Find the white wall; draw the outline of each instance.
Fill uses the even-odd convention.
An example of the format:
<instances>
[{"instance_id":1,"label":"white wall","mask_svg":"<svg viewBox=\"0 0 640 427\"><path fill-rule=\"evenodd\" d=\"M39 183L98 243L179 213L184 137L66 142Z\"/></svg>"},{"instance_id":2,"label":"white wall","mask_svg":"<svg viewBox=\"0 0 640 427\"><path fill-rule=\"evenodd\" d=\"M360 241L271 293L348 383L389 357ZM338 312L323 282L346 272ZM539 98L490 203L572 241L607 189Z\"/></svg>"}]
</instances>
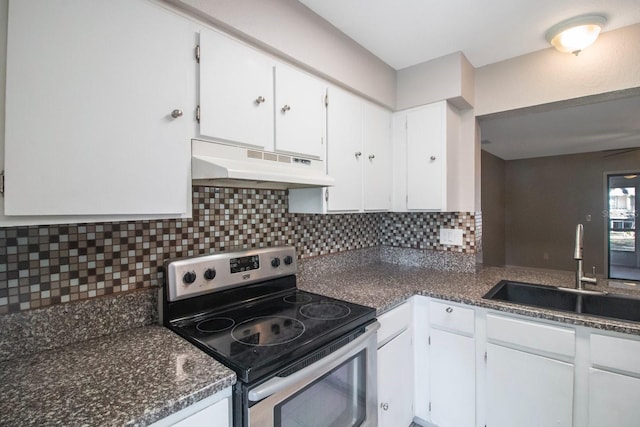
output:
<instances>
[{"instance_id":1,"label":"white wall","mask_svg":"<svg viewBox=\"0 0 640 427\"><path fill-rule=\"evenodd\" d=\"M393 69L296 0L165 0L237 36L287 59L328 80L352 90L372 100L394 109L396 105L396 73Z\"/></svg>"},{"instance_id":2,"label":"white wall","mask_svg":"<svg viewBox=\"0 0 640 427\"><path fill-rule=\"evenodd\" d=\"M478 116L554 102L640 87L640 23L620 29L603 33L595 44L586 49L577 56L559 52L550 48L475 69L475 112Z\"/></svg>"}]
</instances>

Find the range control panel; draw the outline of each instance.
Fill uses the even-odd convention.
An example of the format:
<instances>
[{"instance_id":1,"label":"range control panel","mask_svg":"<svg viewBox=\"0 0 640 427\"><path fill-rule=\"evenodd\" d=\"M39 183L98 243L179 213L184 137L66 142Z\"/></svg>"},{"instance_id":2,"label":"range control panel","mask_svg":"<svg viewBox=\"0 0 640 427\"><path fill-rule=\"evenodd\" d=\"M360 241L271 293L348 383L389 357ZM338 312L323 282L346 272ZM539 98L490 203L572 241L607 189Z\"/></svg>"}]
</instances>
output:
<instances>
[{"instance_id":1,"label":"range control panel","mask_svg":"<svg viewBox=\"0 0 640 427\"><path fill-rule=\"evenodd\" d=\"M282 276L296 274L297 269L295 248L290 246L283 246L248 250L236 252L227 252L171 261L166 264L165 271L167 275L168 297L169 301L175 301L234 287L264 281Z\"/></svg>"}]
</instances>

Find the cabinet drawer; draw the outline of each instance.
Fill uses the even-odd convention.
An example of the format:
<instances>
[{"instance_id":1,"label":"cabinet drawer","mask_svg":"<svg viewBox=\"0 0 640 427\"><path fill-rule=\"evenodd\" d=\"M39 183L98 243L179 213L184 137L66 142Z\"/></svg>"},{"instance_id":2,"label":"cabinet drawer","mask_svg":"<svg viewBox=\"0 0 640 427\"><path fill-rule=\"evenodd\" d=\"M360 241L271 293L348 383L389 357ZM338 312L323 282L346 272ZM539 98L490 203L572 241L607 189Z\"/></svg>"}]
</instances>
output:
<instances>
[{"instance_id":1,"label":"cabinet drawer","mask_svg":"<svg viewBox=\"0 0 640 427\"><path fill-rule=\"evenodd\" d=\"M407 302L385 313L378 317L378 320L381 326L377 333L377 338L378 346L382 345L408 328L411 322L411 304Z\"/></svg>"},{"instance_id":2,"label":"cabinet drawer","mask_svg":"<svg viewBox=\"0 0 640 427\"><path fill-rule=\"evenodd\" d=\"M640 375L640 358L637 357L640 355L640 341L596 334L591 334L590 345L590 350L591 362L593 366L598 366L622 371Z\"/></svg>"},{"instance_id":3,"label":"cabinet drawer","mask_svg":"<svg viewBox=\"0 0 640 427\"><path fill-rule=\"evenodd\" d=\"M487 336L490 341L498 342L502 344L510 345L517 348L523 348L544 353L549 353L572 358L575 354L575 331L571 329L496 315L487 314Z\"/></svg>"},{"instance_id":4,"label":"cabinet drawer","mask_svg":"<svg viewBox=\"0 0 640 427\"><path fill-rule=\"evenodd\" d=\"M475 314L474 309L462 307L458 305L435 301L431 300L429 304L429 316L431 325L436 327L458 332L469 335L473 335L475 330Z\"/></svg>"}]
</instances>

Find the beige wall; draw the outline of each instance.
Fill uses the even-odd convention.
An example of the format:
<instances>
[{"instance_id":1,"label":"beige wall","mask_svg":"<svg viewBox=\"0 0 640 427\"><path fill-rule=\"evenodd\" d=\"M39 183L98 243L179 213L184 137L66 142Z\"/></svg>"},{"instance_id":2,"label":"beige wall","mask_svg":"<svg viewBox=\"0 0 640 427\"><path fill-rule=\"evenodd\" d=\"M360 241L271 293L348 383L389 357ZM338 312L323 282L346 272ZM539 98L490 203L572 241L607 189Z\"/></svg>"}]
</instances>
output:
<instances>
[{"instance_id":1,"label":"beige wall","mask_svg":"<svg viewBox=\"0 0 640 427\"><path fill-rule=\"evenodd\" d=\"M396 73L393 69L296 0L166 0L234 34L283 57L333 82L352 90L392 109L396 107Z\"/></svg>"},{"instance_id":2,"label":"beige wall","mask_svg":"<svg viewBox=\"0 0 640 427\"><path fill-rule=\"evenodd\" d=\"M401 110L448 99L457 109L464 109L471 108L474 103L474 70L472 66L461 52L458 52L397 71L397 109Z\"/></svg>"},{"instance_id":3,"label":"beige wall","mask_svg":"<svg viewBox=\"0 0 640 427\"><path fill-rule=\"evenodd\" d=\"M482 196L482 242L483 264L487 266L505 266L505 161L483 150L481 154L482 176L482 183L483 187Z\"/></svg>"},{"instance_id":4,"label":"beige wall","mask_svg":"<svg viewBox=\"0 0 640 427\"><path fill-rule=\"evenodd\" d=\"M602 212L606 209L604 176L605 172L640 170L640 150L610 157L608 152L602 152L507 161L505 167L505 264L510 265L573 271L575 267L573 253L576 224L581 223L585 226L584 245L584 270L590 274L592 266L596 266L597 272L602 275L605 271L605 220ZM485 205L486 193L494 190L490 179L483 182L483 224L491 224L490 209ZM484 246L485 260L489 255L489 246ZM489 234L485 227L483 239ZM483 171L483 178L491 172ZM590 214L591 220L586 219Z\"/></svg>"},{"instance_id":5,"label":"beige wall","mask_svg":"<svg viewBox=\"0 0 640 427\"><path fill-rule=\"evenodd\" d=\"M559 52L551 48L481 67L475 70L475 112L477 116L554 102L633 88L640 86L640 23L623 28L603 33L596 43L576 56Z\"/></svg>"}]
</instances>

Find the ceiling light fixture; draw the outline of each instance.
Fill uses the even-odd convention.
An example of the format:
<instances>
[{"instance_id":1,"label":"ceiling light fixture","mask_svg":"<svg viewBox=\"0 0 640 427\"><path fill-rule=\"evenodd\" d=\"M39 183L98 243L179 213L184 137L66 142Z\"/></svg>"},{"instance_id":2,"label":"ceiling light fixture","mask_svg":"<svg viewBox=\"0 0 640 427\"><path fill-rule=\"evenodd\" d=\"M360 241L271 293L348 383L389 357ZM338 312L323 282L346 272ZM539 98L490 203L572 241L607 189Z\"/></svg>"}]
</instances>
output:
<instances>
[{"instance_id":1,"label":"ceiling light fixture","mask_svg":"<svg viewBox=\"0 0 640 427\"><path fill-rule=\"evenodd\" d=\"M559 52L571 53L578 55L580 51L594 43L606 22L606 17L599 15L583 15L577 17L571 18L556 24L547 31L546 36L547 41L556 48Z\"/></svg>"}]
</instances>

